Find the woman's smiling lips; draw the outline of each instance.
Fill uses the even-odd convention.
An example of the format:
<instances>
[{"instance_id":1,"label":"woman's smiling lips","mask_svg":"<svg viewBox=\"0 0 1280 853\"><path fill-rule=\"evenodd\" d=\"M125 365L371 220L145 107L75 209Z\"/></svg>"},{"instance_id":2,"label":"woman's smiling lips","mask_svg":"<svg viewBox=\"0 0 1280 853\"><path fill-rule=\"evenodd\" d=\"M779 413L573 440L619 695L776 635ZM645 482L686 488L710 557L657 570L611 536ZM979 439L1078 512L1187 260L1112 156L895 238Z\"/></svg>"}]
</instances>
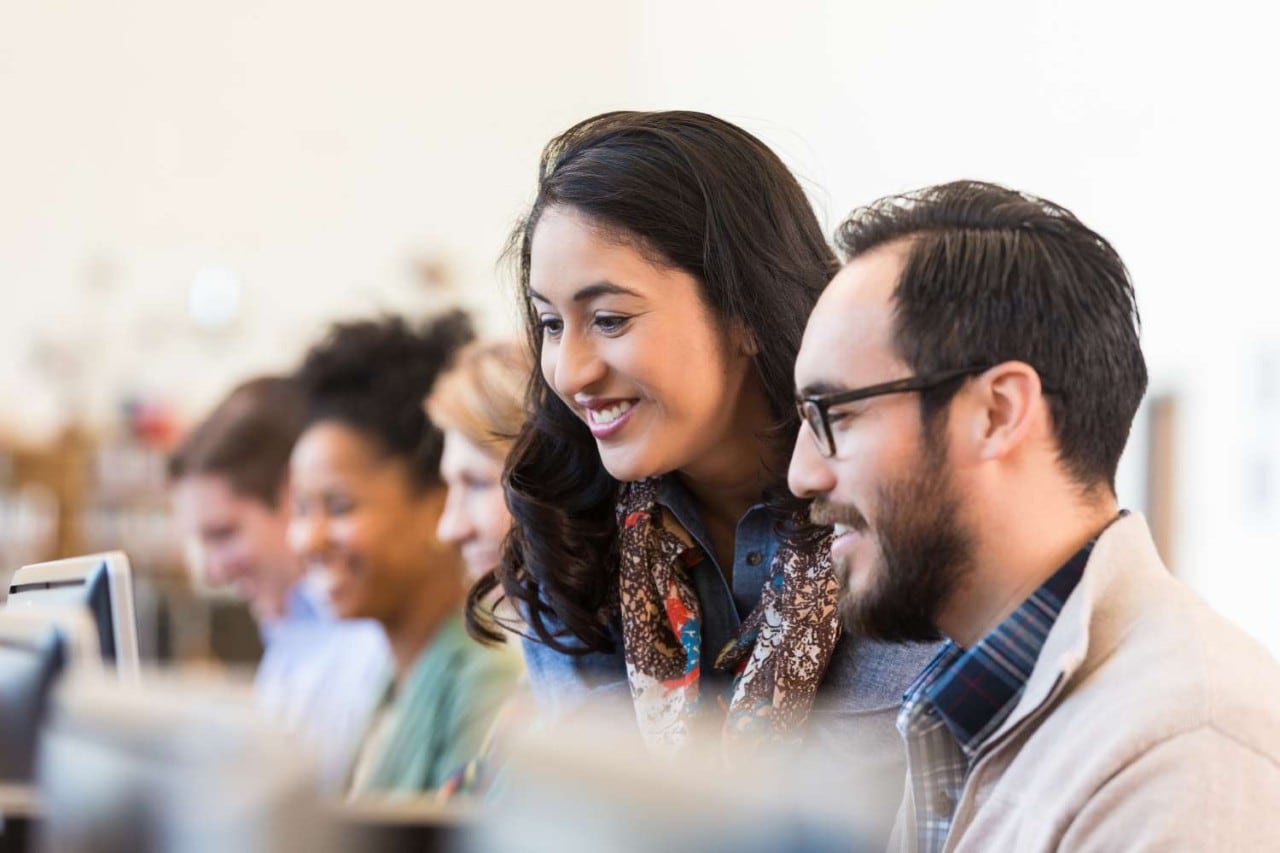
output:
<instances>
[{"instance_id":1,"label":"woman's smiling lips","mask_svg":"<svg viewBox=\"0 0 1280 853\"><path fill-rule=\"evenodd\" d=\"M575 400L585 413L585 420L593 436L598 440L605 440L617 434L629 420L637 402L633 399L605 399Z\"/></svg>"}]
</instances>

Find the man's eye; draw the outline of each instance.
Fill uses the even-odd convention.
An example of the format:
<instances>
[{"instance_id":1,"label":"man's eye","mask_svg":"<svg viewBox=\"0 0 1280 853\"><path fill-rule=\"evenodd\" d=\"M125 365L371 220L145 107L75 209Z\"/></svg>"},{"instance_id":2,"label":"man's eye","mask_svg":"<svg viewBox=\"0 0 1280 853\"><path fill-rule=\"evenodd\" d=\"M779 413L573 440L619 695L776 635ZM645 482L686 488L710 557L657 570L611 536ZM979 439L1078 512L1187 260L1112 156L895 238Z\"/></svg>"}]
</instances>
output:
<instances>
[{"instance_id":1,"label":"man's eye","mask_svg":"<svg viewBox=\"0 0 1280 853\"><path fill-rule=\"evenodd\" d=\"M596 327L602 332L606 334L616 334L624 329L630 318L622 315L617 315L597 314L594 319Z\"/></svg>"},{"instance_id":2,"label":"man's eye","mask_svg":"<svg viewBox=\"0 0 1280 853\"><path fill-rule=\"evenodd\" d=\"M563 321L558 318L549 316L539 317L538 325L541 332L544 336L559 337L563 330Z\"/></svg>"}]
</instances>

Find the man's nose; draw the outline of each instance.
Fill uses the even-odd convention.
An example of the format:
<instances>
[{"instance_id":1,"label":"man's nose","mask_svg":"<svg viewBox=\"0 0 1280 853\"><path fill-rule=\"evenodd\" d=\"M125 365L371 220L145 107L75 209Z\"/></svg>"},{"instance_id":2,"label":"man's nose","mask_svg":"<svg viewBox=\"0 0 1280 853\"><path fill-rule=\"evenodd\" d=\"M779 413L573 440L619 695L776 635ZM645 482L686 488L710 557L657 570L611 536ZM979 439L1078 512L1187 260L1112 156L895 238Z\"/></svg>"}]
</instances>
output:
<instances>
[{"instance_id":1,"label":"man's nose","mask_svg":"<svg viewBox=\"0 0 1280 853\"><path fill-rule=\"evenodd\" d=\"M795 443L788 471L788 486L794 495L804 498L812 498L832 492L837 482L828 460L820 454L813 432L807 422L802 421Z\"/></svg>"}]
</instances>

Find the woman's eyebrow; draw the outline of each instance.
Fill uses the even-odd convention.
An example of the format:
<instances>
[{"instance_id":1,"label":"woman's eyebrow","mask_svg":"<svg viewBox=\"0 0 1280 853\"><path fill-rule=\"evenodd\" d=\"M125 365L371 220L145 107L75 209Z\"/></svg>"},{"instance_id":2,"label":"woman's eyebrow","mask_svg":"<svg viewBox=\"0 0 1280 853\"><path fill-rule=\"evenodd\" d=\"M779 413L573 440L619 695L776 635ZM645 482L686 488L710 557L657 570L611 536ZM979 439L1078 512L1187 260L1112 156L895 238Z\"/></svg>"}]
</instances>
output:
<instances>
[{"instance_id":1,"label":"woman's eyebrow","mask_svg":"<svg viewBox=\"0 0 1280 853\"><path fill-rule=\"evenodd\" d=\"M575 292L572 298L573 302L584 302L603 295L619 295L640 298L640 294L619 285L606 281L601 281L584 287ZM527 294L530 299L550 304L550 300L540 294L532 288L527 288Z\"/></svg>"}]
</instances>

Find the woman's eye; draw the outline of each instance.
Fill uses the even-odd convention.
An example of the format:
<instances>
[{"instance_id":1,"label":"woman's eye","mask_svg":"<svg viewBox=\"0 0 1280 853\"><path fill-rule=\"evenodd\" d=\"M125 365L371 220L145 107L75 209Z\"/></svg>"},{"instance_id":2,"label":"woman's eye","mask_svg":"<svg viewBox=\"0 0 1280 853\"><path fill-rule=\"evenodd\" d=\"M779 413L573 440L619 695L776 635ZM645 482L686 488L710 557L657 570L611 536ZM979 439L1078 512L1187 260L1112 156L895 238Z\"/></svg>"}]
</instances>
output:
<instances>
[{"instance_id":1,"label":"woman's eye","mask_svg":"<svg viewBox=\"0 0 1280 853\"><path fill-rule=\"evenodd\" d=\"M558 318L550 316L544 316L539 318L538 325L543 335L553 337L559 337L563 330L563 321Z\"/></svg>"},{"instance_id":2,"label":"woman's eye","mask_svg":"<svg viewBox=\"0 0 1280 853\"><path fill-rule=\"evenodd\" d=\"M345 498L336 498L326 501L326 510L330 515L339 516L351 512L354 508L354 502Z\"/></svg>"},{"instance_id":3,"label":"woman's eye","mask_svg":"<svg viewBox=\"0 0 1280 853\"><path fill-rule=\"evenodd\" d=\"M595 324L598 329L605 334L615 334L623 330L630 318L628 316L597 314L594 319Z\"/></svg>"}]
</instances>

